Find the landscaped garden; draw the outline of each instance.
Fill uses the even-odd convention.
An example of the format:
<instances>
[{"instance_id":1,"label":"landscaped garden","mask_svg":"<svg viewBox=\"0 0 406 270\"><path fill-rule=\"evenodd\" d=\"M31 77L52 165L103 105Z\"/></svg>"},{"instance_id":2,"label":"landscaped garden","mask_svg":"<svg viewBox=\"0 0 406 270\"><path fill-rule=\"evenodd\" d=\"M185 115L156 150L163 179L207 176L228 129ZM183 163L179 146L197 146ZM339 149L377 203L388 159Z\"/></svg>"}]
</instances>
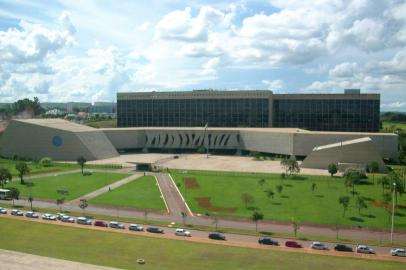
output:
<instances>
[{"instance_id":1,"label":"landscaped garden","mask_svg":"<svg viewBox=\"0 0 406 270\"><path fill-rule=\"evenodd\" d=\"M380 176L370 176L368 181L352 186L346 186L344 178L324 176L304 176L284 177L274 174L259 174L241 173L176 171L171 174L183 195L194 213L213 215L252 218L254 211L263 213L264 219L291 222L293 219L303 223L320 224L340 224L365 227L390 228L391 206L391 185L378 184ZM395 216L395 229L406 230L406 196L397 196L397 208ZM350 200L347 204L340 199L344 197Z\"/></svg>"},{"instance_id":2,"label":"landscaped garden","mask_svg":"<svg viewBox=\"0 0 406 270\"><path fill-rule=\"evenodd\" d=\"M5 188L16 187L20 192L20 196L27 197L31 195L34 199L50 199L55 200L62 197L59 191L66 191L68 193L62 194L65 200L73 200L100 188L107 186L119 180L129 176L129 174L113 173L95 173L82 175L81 173L69 173L71 174L66 174L26 180L24 185L20 184L20 181L14 181L5 185Z\"/></svg>"},{"instance_id":3,"label":"landscaped garden","mask_svg":"<svg viewBox=\"0 0 406 270\"><path fill-rule=\"evenodd\" d=\"M105 205L112 206L147 209L160 210L166 210L165 205L157 184L156 180L154 176L143 176L131 182L109 192L107 192L97 197L90 200L89 202L93 204Z\"/></svg>"},{"instance_id":4,"label":"landscaped garden","mask_svg":"<svg viewBox=\"0 0 406 270\"><path fill-rule=\"evenodd\" d=\"M148 237L114 232L107 232L81 228L75 228L4 218L0 218L0 233L2 237L0 243L0 249L13 250L38 255L93 264L124 269L174 269L178 270L187 269L203 270L210 269L277 269L281 270L288 269L307 269L318 270L324 269L393 270L402 268L402 262L396 262L338 257L272 250L262 250L191 242ZM136 263L137 258L143 258L146 263L141 266ZM51 241L44 241L44 239L51 239Z\"/></svg>"}]
</instances>

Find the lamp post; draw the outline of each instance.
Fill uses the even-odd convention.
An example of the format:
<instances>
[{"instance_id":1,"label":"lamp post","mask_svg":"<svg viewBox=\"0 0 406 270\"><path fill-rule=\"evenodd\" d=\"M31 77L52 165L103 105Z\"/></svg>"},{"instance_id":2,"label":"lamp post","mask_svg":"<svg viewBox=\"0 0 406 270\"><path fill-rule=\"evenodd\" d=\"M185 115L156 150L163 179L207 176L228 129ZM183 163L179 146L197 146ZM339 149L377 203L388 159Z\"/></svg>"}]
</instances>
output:
<instances>
[{"instance_id":1,"label":"lamp post","mask_svg":"<svg viewBox=\"0 0 406 270\"><path fill-rule=\"evenodd\" d=\"M208 123L206 123L206 125L204 127L204 134L203 138L204 136L204 141L206 141L206 136L208 125ZM209 141L207 140L206 154L206 158L208 158L209 152ZM207 136L207 137L208 138L208 133Z\"/></svg>"},{"instance_id":2,"label":"lamp post","mask_svg":"<svg viewBox=\"0 0 406 270\"><path fill-rule=\"evenodd\" d=\"M393 201L392 206L392 215L391 230L391 234L390 239L391 237L390 241L392 245L393 241L393 237L394 225L394 221L395 205L395 198L396 188L396 184L394 181L393 186L393 194L392 203Z\"/></svg>"}]
</instances>

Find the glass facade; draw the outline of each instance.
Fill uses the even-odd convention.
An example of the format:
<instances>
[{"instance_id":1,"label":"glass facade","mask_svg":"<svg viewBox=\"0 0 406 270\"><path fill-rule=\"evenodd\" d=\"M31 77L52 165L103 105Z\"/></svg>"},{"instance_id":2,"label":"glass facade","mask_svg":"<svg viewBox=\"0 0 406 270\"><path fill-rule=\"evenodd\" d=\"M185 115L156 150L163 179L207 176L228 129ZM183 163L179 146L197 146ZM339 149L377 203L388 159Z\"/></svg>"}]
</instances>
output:
<instances>
[{"instance_id":1,"label":"glass facade","mask_svg":"<svg viewBox=\"0 0 406 270\"><path fill-rule=\"evenodd\" d=\"M319 131L338 131L361 132L379 132L380 101L379 98L375 99L327 99L275 99L273 103L273 127L291 127Z\"/></svg>"},{"instance_id":2,"label":"glass facade","mask_svg":"<svg viewBox=\"0 0 406 270\"><path fill-rule=\"evenodd\" d=\"M201 127L208 123L209 127L269 127L269 98L229 98L231 99L219 98L171 99L152 99L118 99L117 104L118 127Z\"/></svg>"}]
</instances>

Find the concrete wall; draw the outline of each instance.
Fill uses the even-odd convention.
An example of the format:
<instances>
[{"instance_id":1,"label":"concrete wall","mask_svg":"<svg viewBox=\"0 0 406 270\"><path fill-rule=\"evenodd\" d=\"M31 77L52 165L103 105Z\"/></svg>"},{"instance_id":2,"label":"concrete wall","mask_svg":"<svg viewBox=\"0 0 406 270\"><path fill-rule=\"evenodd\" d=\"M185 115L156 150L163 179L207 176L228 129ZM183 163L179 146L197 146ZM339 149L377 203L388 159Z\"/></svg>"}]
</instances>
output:
<instances>
[{"instance_id":1,"label":"concrete wall","mask_svg":"<svg viewBox=\"0 0 406 270\"><path fill-rule=\"evenodd\" d=\"M293 134L291 133L274 132L258 131L248 131L240 130L241 144L241 150L254 151L277 154L292 155L293 153Z\"/></svg>"}]
</instances>

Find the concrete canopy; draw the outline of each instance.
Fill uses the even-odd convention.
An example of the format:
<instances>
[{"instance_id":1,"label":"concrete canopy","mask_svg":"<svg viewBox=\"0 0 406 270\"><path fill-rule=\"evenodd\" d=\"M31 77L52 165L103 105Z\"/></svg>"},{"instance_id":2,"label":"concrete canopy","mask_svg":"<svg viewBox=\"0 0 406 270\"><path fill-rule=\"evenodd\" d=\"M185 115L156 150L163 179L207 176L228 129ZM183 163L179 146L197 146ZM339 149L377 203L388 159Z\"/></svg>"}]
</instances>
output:
<instances>
[{"instance_id":1,"label":"concrete canopy","mask_svg":"<svg viewBox=\"0 0 406 270\"><path fill-rule=\"evenodd\" d=\"M20 157L38 160L44 157L49 157L55 160L62 161L75 161L79 156L83 156L88 160L93 160L109 158L118 156L118 153L106 136L102 131L82 125L59 119L29 119L25 120L12 120L7 128L0 138L0 152L2 156L11 157L15 154Z\"/></svg>"},{"instance_id":2,"label":"concrete canopy","mask_svg":"<svg viewBox=\"0 0 406 270\"><path fill-rule=\"evenodd\" d=\"M327 145L315 147L312 152L308 155L302 163L301 166L305 168L309 168L328 169L329 164L334 164L338 165L339 170L342 171L349 167L360 167L365 169L370 162L377 162L379 166L380 171L385 171L387 170L385 165L371 138L367 137L345 141Z\"/></svg>"}]
</instances>

